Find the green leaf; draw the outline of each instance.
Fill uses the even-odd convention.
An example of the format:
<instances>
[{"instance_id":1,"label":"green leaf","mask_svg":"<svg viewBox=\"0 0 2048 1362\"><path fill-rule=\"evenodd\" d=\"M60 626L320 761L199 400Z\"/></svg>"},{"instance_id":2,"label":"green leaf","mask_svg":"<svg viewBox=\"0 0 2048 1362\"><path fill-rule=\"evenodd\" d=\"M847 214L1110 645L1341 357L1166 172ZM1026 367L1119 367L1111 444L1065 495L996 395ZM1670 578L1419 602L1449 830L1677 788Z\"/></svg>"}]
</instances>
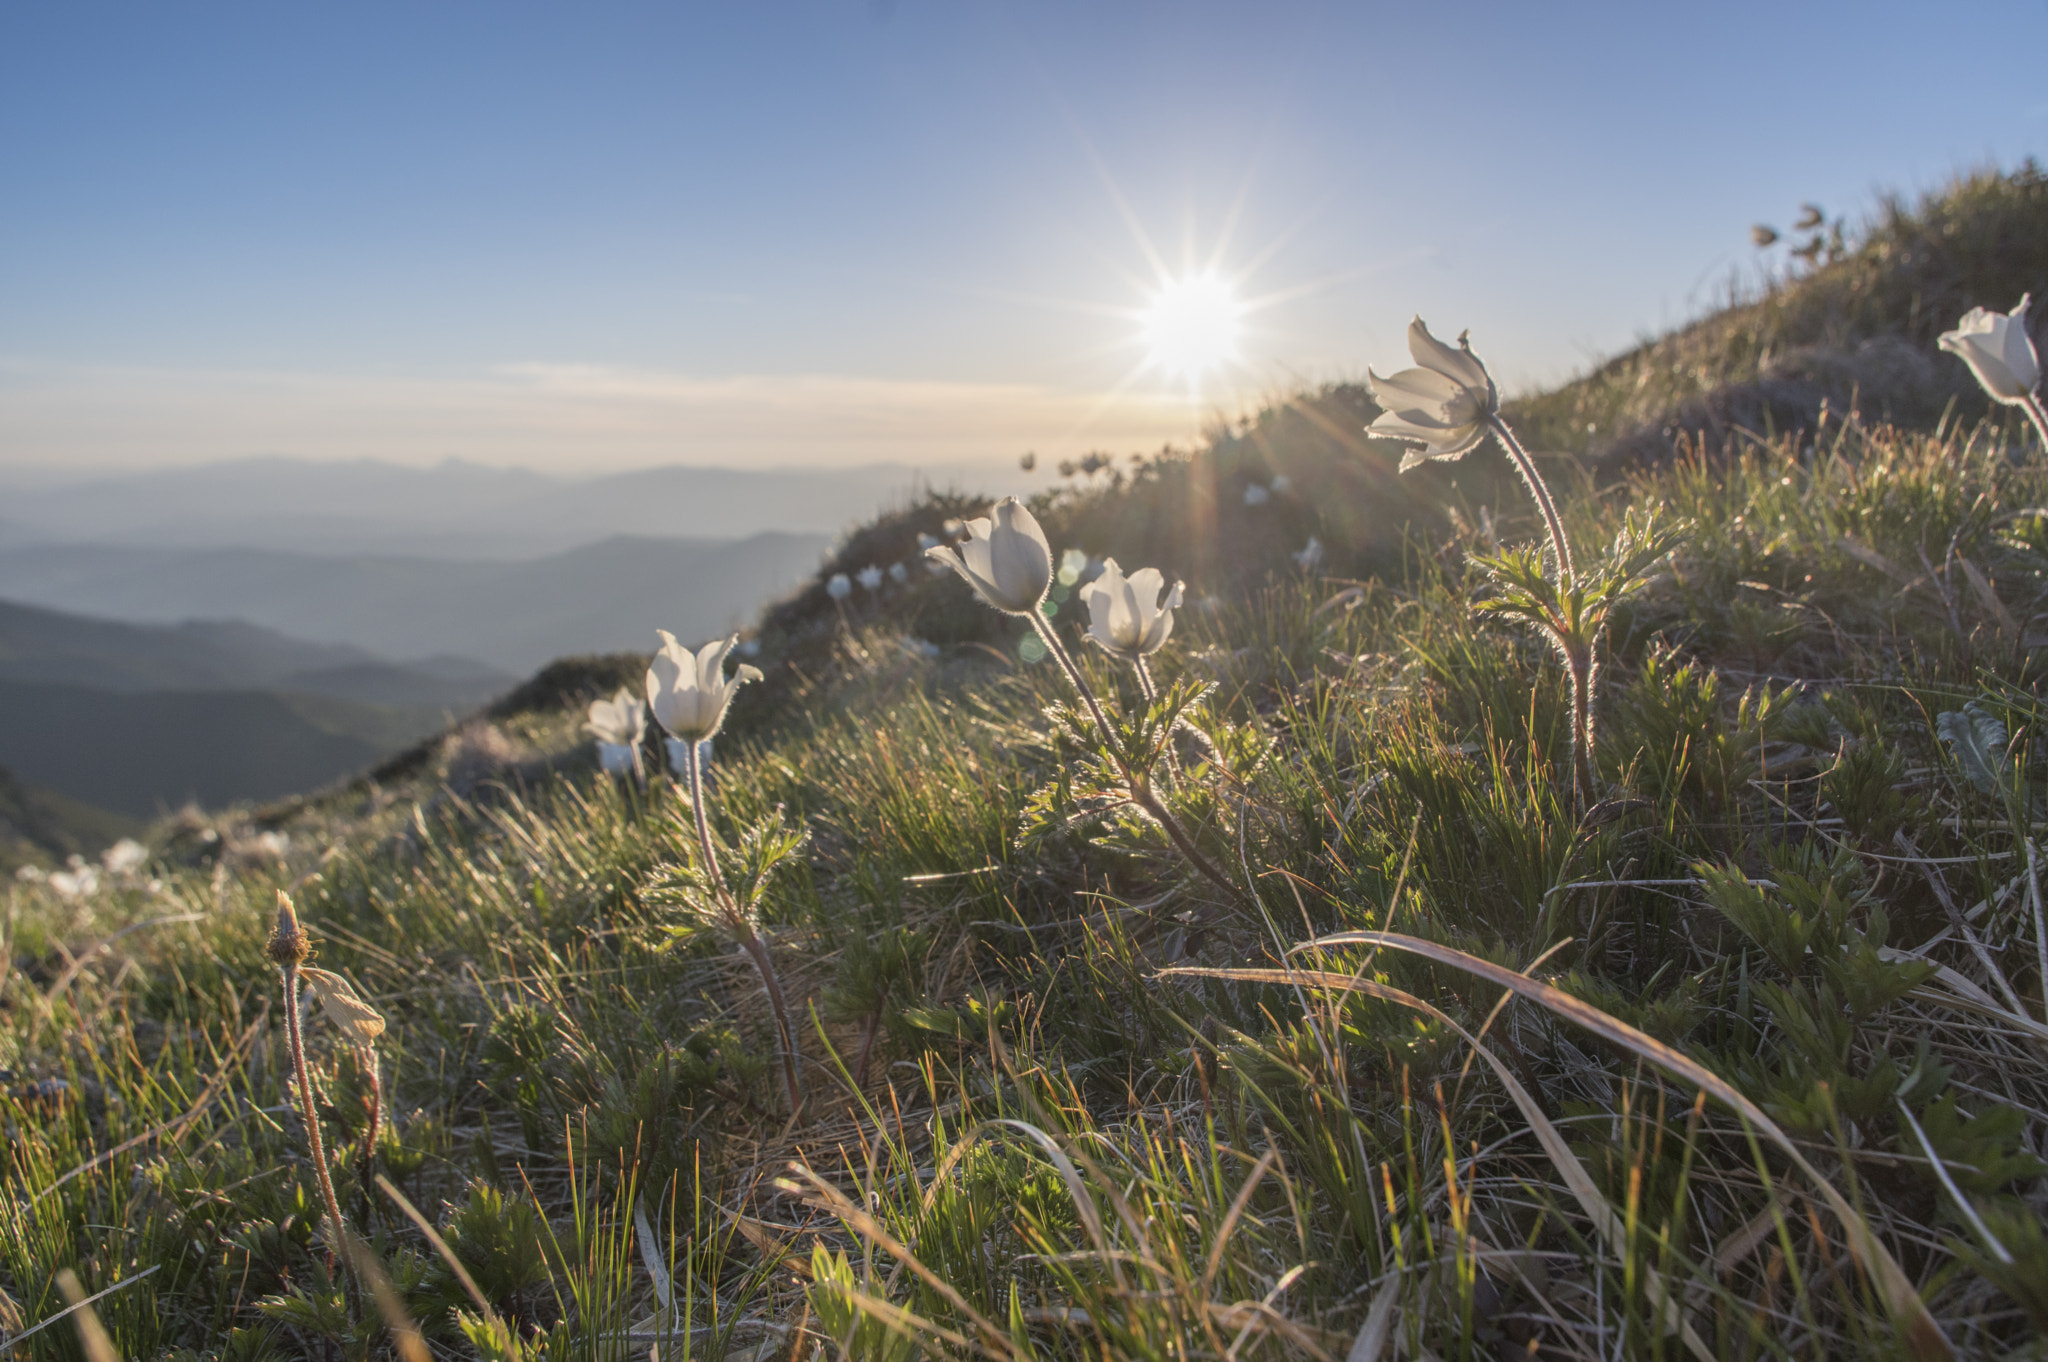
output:
<instances>
[{"instance_id":1,"label":"green leaf","mask_svg":"<svg viewBox=\"0 0 2048 1362\"><path fill-rule=\"evenodd\" d=\"M2008 735L2004 724L1973 701L1965 705L1964 710L1943 712L1936 719L1937 734L1950 748L1965 778L1982 793L1995 793L2007 764Z\"/></svg>"}]
</instances>

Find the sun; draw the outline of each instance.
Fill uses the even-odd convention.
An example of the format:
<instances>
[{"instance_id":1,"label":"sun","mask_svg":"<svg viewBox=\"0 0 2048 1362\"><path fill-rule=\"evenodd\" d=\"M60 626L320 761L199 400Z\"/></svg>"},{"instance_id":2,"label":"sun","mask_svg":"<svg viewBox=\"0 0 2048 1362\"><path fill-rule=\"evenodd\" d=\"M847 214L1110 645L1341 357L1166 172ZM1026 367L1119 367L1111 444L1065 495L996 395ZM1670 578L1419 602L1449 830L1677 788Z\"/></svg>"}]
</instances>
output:
<instances>
[{"instance_id":1,"label":"sun","mask_svg":"<svg viewBox=\"0 0 2048 1362\"><path fill-rule=\"evenodd\" d=\"M1143 335L1152 364L1190 381L1235 359L1241 318L1245 310L1230 282L1212 272L1167 281L1142 315Z\"/></svg>"}]
</instances>

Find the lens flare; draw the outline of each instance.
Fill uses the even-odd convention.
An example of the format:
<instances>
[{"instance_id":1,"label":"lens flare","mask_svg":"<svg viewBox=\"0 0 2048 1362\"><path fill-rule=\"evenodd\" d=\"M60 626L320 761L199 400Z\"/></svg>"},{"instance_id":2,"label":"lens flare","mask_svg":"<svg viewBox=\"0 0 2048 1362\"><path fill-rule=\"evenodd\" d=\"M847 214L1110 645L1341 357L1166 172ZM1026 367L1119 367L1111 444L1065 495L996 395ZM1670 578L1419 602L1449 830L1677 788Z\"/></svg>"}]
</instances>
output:
<instances>
[{"instance_id":1,"label":"lens flare","mask_svg":"<svg viewBox=\"0 0 2048 1362\"><path fill-rule=\"evenodd\" d=\"M1153 365L1191 380L1234 359L1243 307L1230 283L1212 273L1181 278L1167 283L1143 315L1143 335Z\"/></svg>"}]
</instances>

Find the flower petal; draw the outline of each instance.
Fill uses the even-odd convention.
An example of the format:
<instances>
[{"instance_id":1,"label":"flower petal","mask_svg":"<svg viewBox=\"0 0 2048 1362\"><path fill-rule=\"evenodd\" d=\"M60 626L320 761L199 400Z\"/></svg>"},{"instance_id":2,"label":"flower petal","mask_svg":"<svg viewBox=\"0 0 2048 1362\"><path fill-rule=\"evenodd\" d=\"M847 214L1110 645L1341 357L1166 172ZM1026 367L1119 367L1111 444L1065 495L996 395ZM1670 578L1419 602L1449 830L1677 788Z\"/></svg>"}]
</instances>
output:
<instances>
[{"instance_id":1,"label":"flower petal","mask_svg":"<svg viewBox=\"0 0 2048 1362\"><path fill-rule=\"evenodd\" d=\"M1412 321L1408 331L1408 342L1411 353L1417 364L1442 375L1477 394L1489 394L1492 389L1491 380L1483 364L1464 347L1453 347L1436 339L1418 314Z\"/></svg>"}]
</instances>

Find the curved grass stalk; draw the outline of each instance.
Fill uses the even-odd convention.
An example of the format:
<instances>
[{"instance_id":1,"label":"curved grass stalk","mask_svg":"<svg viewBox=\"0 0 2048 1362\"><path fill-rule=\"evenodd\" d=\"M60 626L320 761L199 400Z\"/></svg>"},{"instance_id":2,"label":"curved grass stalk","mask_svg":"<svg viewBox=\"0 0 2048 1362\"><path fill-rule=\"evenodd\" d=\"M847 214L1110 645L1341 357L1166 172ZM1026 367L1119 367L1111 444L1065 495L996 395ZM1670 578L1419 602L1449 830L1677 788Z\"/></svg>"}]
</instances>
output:
<instances>
[{"instance_id":1,"label":"curved grass stalk","mask_svg":"<svg viewBox=\"0 0 2048 1362\"><path fill-rule=\"evenodd\" d=\"M1957 1355L1900 1265L1872 1230L1866 1218L1816 1169L1795 1141L1749 1098L1710 1069L1632 1026L1555 987L1454 948L1400 933L1365 930L1328 935L1297 949L1363 946L1400 950L1464 972L1513 991L1698 1088L1735 1111L1748 1127L1776 1145L1822 1196L1843 1228L1853 1256L1870 1276L1901 1334L1908 1356L1928 1362L1951 1362Z\"/></svg>"}]
</instances>

